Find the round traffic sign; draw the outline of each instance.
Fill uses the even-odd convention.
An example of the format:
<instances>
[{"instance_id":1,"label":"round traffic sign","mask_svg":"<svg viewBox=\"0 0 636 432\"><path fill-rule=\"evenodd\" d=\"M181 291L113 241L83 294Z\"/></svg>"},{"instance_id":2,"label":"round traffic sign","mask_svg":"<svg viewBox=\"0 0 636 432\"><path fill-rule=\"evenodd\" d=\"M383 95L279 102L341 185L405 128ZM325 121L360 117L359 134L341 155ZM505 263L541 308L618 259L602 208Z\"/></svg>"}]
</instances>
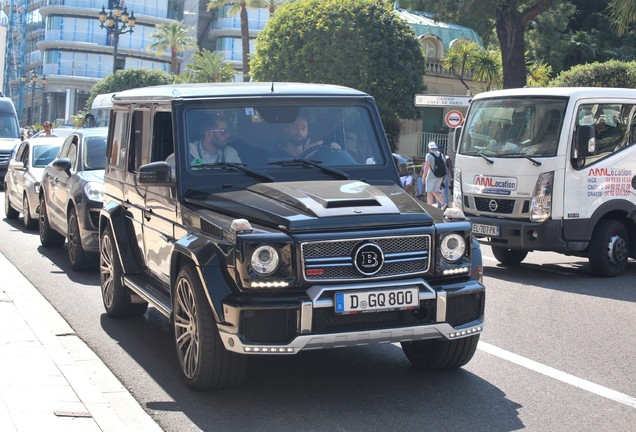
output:
<instances>
[{"instance_id":1,"label":"round traffic sign","mask_svg":"<svg viewBox=\"0 0 636 432\"><path fill-rule=\"evenodd\" d=\"M463 115L460 111L456 110L452 110L448 112L447 112L445 116L445 122L447 126L451 128L455 128L463 124L464 119Z\"/></svg>"}]
</instances>

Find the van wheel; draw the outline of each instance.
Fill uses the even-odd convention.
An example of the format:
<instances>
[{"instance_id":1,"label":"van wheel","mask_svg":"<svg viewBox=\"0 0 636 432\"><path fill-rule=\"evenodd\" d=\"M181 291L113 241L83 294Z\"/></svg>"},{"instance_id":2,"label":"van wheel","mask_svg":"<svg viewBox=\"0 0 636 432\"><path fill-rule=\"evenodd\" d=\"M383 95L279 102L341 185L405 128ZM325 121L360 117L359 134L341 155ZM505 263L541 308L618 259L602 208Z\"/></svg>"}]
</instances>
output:
<instances>
[{"instance_id":1,"label":"van wheel","mask_svg":"<svg viewBox=\"0 0 636 432\"><path fill-rule=\"evenodd\" d=\"M592 273L599 276L612 277L619 275L624 271L629 255L630 247L628 234L624 224L616 220L603 220L595 227L589 247L589 260Z\"/></svg>"},{"instance_id":2,"label":"van wheel","mask_svg":"<svg viewBox=\"0 0 636 432\"><path fill-rule=\"evenodd\" d=\"M4 203L5 217L8 219L17 219L19 216L19 212L12 207L10 203L10 192L5 182L4 189L5 198Z\"/></svg>"},{"instance_id":3,"label":"van wheel","mask_svg":"<svg viewBox=\"0 0 636 432\"><path fill-rule=\"evenodd\" d=\"M47 209L45 200L43 196L40 199L39 229L39 234L41 245L45 247L61 247L65 241L65 237L56 231L52 229L49 223Z\"/></svg>"},{"instance_id":4,"label":"van wheel","mask_svg":"<svg viewBox=\"0 0 636 432\"><path fill-rule=\"evenodd\" d=\"M123 272L115 246L113 234L109 226L104 231L100 239L100 278L103 303L108 316L114 318L122 318L142 316L148 308L148 302L138 303L131 303L131 292L123 285L122 280Z\"/></svg>"},{"instance_id":5,"label":"van wheel","mask_svg":"<svg viewBox=\"0 0 636 432\"><path fill-rule=\"evenodd\" d=\"M238 385L242 382L246 374L247 360L245 356L226 350L219 335L217 326L197 273L192 264L182 268L176 279L173 300L173 319L175 343L178 357L185 381L190 388L199 391L228 388Z\"/></svg>"},{"instance_id":6,"label":"van wheel","mask_svg":"<svg viewBox=\"0 0 636 432\"><path fill-rule=\"evenodd\" d=\"M480 334L453 340L424 340L400 343L406 356L415 368L426 370L441 370L456 369L461 367L468 363L472 358L476 350L480 335Z\"/></svg>"},{"instance_id":7,"label":"van wheel","mask_svg":"<svg viewBox=\"0 0 636 432\"><path fill-rule=\"evenodd\" d=\"M514 249L498 246L491 246L491 249L495 257L500 263L508 265L516 265L521 263L526 257L528 253L527 251Z\"/></svg>"},{"instance_id":8,"label":"van wheel","mask_svg":"<svg viewBox=\"0 0 636 432\"><path fill-rule=\"evenodd\" d=\"M31 217L30 212L30 208L28 200L26 193L23 197L23 206L22 210L23 214L23 221L25 228L31 230L36 228L38 223L37 219Z\"/></svg>"},{"instance_id":9,"label":"van wheel","mask_svg":"<svg viewBox=\"0 0 636 432\"><path fill-rule=\"evenodd\" d=\"M72 209L68 221L68 257L72 270L79 271L88 268L91 258L84 250L82 246L80 229L76 210Z\"/></svg>"}]
</instances>

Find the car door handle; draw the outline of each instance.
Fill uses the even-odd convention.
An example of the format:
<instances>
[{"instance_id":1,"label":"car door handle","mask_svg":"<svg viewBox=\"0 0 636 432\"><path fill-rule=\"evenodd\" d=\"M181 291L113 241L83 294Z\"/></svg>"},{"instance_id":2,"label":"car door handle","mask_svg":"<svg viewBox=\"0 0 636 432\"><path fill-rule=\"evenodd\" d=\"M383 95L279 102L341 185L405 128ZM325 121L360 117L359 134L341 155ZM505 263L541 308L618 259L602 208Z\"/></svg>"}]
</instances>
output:
<instances>
[{"instance_id":1,"label":"car door handle","mask_svg":"<svg viewBox=\"0 0 636 432\"><path fill-rule=\"evenodd\" d=\"M54 183L59 183L59 178L57 177L56 176L53 180Z\"/></svg>"},{"instance_id":2,"label":"car door handle","mask_svg":"<svg viewBox=\"0 0 636 432\"><path fill-rule=\"evenodd\" d=\"M143 213L146 220L146 221L150 221L152 217L153 213L152 209L145 209Z\"/></svg>"}]
</instances>

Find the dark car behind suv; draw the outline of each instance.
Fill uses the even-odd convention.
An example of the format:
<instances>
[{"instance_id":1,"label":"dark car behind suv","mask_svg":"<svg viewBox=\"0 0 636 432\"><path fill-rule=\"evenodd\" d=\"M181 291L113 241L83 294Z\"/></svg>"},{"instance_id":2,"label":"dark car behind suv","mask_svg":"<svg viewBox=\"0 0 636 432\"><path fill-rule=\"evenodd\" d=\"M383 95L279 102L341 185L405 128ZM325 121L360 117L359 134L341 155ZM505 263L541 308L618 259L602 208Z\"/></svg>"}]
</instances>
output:
<instances>
[{"instance_id":1,"label":"dark car behind suv","mask_svg":"<svg viewBox=\"0 0 636 432\"><path fill-rule=\"evenodd\" d=\"M97 262L99 212L102 206L107 129L102 128L76 130L65 139L57 158L46 167L43 174L39 199L39 231L41 244L45 247L61 247L68 237L68 255L71 266L74 270L83 270Z\"/></svg>"},{"instance_id":2,"label":"dark car behind suv","mask_svg":"<svg viewBox=\"0 0 636 432\"><path fill-rule=\"evenodd\" d=\"M399 185L399 176L372 96L339 86L280 83L238 83L234 84L163 86L123 91L114 96L108 143L103 206L100 216L100 274L103 301L108 317L142 316L149 303L171 320L177 356L185 382L193 389L225 388L238 384L245 375L247 359L253 355L293 355L305 350L400 342L408 360L421 369L453 369L466 364L474 354L482 327L485 298L480 250L461 211L449 209L444 212L413 199Z\"/></svg>"}]
</instances>

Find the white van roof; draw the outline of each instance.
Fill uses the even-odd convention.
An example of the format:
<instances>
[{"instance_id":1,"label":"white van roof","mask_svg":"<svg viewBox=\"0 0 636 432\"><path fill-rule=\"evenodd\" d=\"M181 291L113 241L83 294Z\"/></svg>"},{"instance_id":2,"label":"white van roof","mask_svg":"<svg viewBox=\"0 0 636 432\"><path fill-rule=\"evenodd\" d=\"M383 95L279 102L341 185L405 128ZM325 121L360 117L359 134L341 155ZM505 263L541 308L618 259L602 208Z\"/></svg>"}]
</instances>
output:
<instances>
[{"instance_id":1,"label":"white van roof","mask_svg":"<svg viewBox=\"0 0 636 432\"><path fill-rule=\"evenodd\" d=\"M636 97L636 89L597 87L530 87L528 88L521 88L502 90L498 90L480 93L475 95L473 99L478 99L494 97L504 98L506 97L543 96L572 97L576 99L586 98L607 97L612 97L616 98L627 97L632 98Z\"/></svg>"},{"instance_id":2,"label":"white van roof","mask_svg":"<svg viewBox=\"0 0 636 432\"><path fill-rule=\"evenodd\" d=\"M112 97L116 94L114 93L107 93L105 94L101 94L97 95L93 101L91 108L91 109L108 108L112 108Z\"/></svg>"}]
</instances>

